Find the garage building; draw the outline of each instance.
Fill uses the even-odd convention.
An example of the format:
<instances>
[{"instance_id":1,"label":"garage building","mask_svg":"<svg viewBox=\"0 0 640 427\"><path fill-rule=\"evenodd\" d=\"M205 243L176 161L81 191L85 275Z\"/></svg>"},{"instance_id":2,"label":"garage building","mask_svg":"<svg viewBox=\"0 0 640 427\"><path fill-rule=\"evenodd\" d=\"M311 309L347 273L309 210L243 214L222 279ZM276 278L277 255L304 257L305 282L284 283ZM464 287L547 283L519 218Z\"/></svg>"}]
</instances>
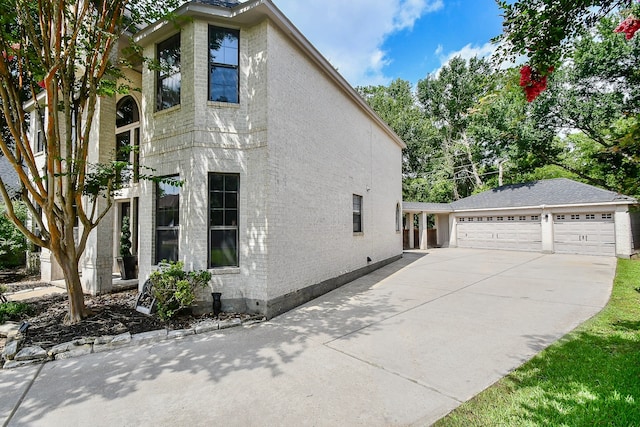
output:
<instances>
[{"instance_id":1,"label":"garage building","mask_svg":"<svg viewBox=\"0 0 640 427\"><path fill-rule=\"evenodd\" d=\"M566 253L613 256L628 258L640 248L640 213L637 199L564 178L559 178L504 186L471 196L446 205L438 205L433 213L434 204L408 203L403 204L409 230L414 227L414 219L417 214L420 230L428 223L448 230L439 230L435 235L447 237L448 241L441 239L435 246L532 251L548 253ZM422 233L418 233L418 242L413 241L411 247L427 248L427 242L421 241ZM448 224L442 221L443 211L448 211ZM436 221L427 221L430 214L435 214Z\"/></svg>"}]
</instances>

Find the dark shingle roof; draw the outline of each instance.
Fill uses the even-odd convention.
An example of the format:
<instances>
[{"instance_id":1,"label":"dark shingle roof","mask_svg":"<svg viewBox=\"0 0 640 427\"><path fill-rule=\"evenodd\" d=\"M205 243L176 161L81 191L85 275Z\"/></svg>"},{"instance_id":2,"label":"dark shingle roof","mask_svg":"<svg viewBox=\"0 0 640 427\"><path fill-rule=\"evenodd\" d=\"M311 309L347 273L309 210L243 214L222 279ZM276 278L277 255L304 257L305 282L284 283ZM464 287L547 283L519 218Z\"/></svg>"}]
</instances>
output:
<instances>
[{"instance_id":1,"label":"dark shingle roof","mask_svg":"<svg viewBox=\"0 0 640 427\"><path fill-rule=\"evenodd\" d=\"M19 194L21 186L18 176L13 167L10 163L4 156L0 155L0 177L4 183L10 196L13 198ZM0 202L2 199L0 196Z\"/></svg>"},{"instance_id":2,"label":"dark shingle roof","mask_svg":"<svg viewBox=\"0 0 640 427\"><path fill-rule=\"evenodd\" d=\"M240 2L237 0L195 0L196 2L201 3L209 4L209 5L225 7L230 8L237 6Z\"/></svg>"},{"instance_id":3,"label":"dark shingle roof","mask_svg":"<svg viewBox=\"0 0 640 427\"><path fill-rule=\"evenodd\" d=\"M456 201L451 204L454 210L535 206L548 205L574 205L597 203L626 202L632 204L637 203L637 199L564 178L553 179L536 181L522 184L507 185L490 190Z\"/></svg>"}]
</instances>

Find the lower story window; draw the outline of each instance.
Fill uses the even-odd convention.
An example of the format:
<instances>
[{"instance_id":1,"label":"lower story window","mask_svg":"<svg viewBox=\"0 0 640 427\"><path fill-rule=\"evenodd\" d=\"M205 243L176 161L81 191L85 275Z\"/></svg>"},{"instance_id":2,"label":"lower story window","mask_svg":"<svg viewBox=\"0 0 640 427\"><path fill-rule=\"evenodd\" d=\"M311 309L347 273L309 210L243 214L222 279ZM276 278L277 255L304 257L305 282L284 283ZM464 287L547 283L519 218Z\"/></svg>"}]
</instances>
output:
<instances>
[{"instance_id":1,"label":"lower story window","mask_svg":"<svg viewBox=\"0 0 640 427\"><path fill-rule=\"evenodd\" d=\"M155 258L156 264L162 261L178 261L179 221L180 191L180 187L167 182L158 182L156 185L156 245Z\"/></svg>"},{"instance_id":2,"label":"lower story window","mask_svg":"<svg viewBox=\"0 0 640 427\"><path fill-rule=\"evenodd\" d=\"M239 247L238 243L239 233L239 174L209 173L209 268L239 266Z\"/></svg>"}]
</instances>

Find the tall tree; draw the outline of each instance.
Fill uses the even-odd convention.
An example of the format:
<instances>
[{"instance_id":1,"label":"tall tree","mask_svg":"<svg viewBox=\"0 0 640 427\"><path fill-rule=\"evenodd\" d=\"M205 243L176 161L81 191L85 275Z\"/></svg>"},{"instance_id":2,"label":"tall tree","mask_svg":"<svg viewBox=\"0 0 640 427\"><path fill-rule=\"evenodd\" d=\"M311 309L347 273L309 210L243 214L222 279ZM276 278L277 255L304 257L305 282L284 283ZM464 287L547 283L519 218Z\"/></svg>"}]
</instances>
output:
<instances>
[{"instance_id":1,"label":"tall tree","mask_svg":"<svg viewBox=\"0 0 640 427\"><path fill-rule=\"evenodd\" d=\"M562 65L551 79L549 90L531 107L533 116L540 127L553 130L558 137L556 143L562 145L562 151L558 157L548 159L553 163L573 172L587 182L627 194L637 194L640 189L640 139L637 134L640 114L640 77L637 71L640 67L640 40L636 38L629 40L613 31L622 17L614 15L601 19L594 30L584 32L573 40L569 61Z\"/></svg>"},{"instance_id":2,"label":"tall tree","mask_svg":"<svg viewBox=\"0 0 640 427\"><path fill-rule=\"evenodd\" d=\"M11 206L6 185L0 179L0 191L7 207L7 215L27 237L33 243L51 251L63 271L68 295L69 310L67 318L68 323L78 322L87 315L78 269L78 265L90 233L110 209L113 193L122 184L121 171L126 167L120 162L98 165L88 165L87 156L92 143L91 131L98 98L112 96L125 87L117 87L117 80L126 61L119 60L118 39L127 29L140 22L143 15L152 20L162 13L167 2L161 4L144 1L110 0L63 0L34 2L26 0L0 0L0 105L9 133L0 133L0 148L19 176L21 187L21 199L26 205L40 232L36 234L17 215ZM29 99L38 113L45 149L45 170L38 168L29 131L28 113L24 104ZM74 239L76 217L81 225L81 234ZM100 209L97 201L106 196L107 203Z\"/></svg>"},{"instance_id":3,"label":"tall tree","mask_svg":"<svg viewBox=\"0 0 640 427\"><path fill-rule=\"evenodd\" d=\"M425 115L431 119L438 131L437 138L441 147L442 159L442 168L451 180L452 198L457 199L470 195L475 189L484 185L484 180L481 174L478 156L479 147L468 129L473 119L473 110L481 100L494 92L496 88L496 82L493 77L494 71L489 61L475 57L468 61L456 56L436 74L432 74L417 83L417 96Z\"/></svg>"}]
</instances>

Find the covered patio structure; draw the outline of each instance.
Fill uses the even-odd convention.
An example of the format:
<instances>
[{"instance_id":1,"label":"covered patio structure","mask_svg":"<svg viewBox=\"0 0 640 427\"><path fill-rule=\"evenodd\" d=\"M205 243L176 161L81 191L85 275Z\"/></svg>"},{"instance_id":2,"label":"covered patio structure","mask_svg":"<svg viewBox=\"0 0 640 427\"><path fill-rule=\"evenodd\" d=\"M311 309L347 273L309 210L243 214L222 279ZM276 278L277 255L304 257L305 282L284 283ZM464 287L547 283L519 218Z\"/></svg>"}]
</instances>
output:
<instances>
[{"instance_id":1,"label":"covered patio structure","mask_svg":"<svg viewBox=\"0 0 640 427\"><path fill-rule=\"evenodd\" d=\"M437 247L448 247L449 243L449 215L453 210L450 204L440 203L403 202L403 243L404 249L425 249Z\"/></svg>"}]
</instances>

